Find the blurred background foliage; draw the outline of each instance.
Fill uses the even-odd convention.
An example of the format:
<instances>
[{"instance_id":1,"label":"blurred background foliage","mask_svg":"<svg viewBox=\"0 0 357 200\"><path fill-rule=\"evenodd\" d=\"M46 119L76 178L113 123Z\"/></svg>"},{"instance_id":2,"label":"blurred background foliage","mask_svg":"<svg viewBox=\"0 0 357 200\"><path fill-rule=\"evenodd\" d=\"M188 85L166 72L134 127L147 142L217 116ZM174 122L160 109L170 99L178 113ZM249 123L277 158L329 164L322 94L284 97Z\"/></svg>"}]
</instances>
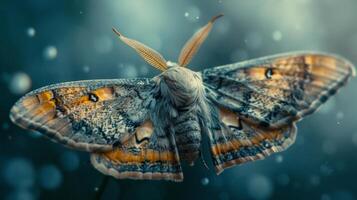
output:
<instances>
[{"instance_id":1,"label":"blurred background foliage","mask_svg":"<svg viewBox=\"0 0 357 200\"><path fill-rule=\"evenodd\" d=\"M214 15L224 13L224 18L218 20L210 36L191 64L193 70L197 70L277 53L299 50L317 50L340 54L357 64L357 1L351 0L186 0L177 1L157 0L68 0L56 1L34 0L0 0L0 7L0 199L13 200L54 199L91 199L98 188L103 176L90 165L88 154L67 149L44 138L39 133L23 130L13 125L8 118L9 109L18 98L30 90L53 83L85 79L152 77L159 73L139 58L134 51L118 41L110 27L115 26L125 35L138 40L159 51L169 60L175 61L184 42ZM352 80L337 96L329 100L317 113L298 124L299 132L296 143L286 151L261 161L233 167L217 177L212 169L206 170L199 161L194 167L184 166L185 181L181 183L150 181L110 180L102 199L217 199L221 200L238 199L293 199L350 200L357 199L356 169L357 129L356 80ZM206 151L206 161L211 162Z\"/></svg>"}]
</instances>

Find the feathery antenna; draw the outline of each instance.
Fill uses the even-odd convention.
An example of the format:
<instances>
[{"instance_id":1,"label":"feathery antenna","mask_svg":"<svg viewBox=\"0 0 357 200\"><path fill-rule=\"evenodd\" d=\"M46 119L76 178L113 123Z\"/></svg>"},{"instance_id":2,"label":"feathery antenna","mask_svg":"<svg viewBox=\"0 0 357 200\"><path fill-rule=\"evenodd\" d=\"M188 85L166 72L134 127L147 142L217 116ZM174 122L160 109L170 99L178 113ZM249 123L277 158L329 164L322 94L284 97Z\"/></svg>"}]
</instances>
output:
<instances>
[{"instance_id":1,"label":"feathery antenna","mask_svg":"<svg viewBox=\"0 0 357 200\"><path fill-rule=\"evenodd\" d=\"M119 37L119 39L129 46L133 48L144 60L152 66L164 72L167 68L166 61L161 54L149 47L135 40L126 37L121 34L118 30L113 27L112 29L115 34Z\"/></svg>"},{"instance_id":2,"label":"feathery antenna","mask_svg":"<svg viewBox=\"0 0 357 200\"><path fill-rule=\"evenodd\" d=\"M219 18L223 16L223 14L219 14L219 15L212 17L210 21L203 27L194 34L186 43L182 49L178 60L179 65L183 67L188 65L188 63L192 60L193 56L197 53L198 50L209 34L213 26L213 23Z\"/></svg>"}]
</instances>

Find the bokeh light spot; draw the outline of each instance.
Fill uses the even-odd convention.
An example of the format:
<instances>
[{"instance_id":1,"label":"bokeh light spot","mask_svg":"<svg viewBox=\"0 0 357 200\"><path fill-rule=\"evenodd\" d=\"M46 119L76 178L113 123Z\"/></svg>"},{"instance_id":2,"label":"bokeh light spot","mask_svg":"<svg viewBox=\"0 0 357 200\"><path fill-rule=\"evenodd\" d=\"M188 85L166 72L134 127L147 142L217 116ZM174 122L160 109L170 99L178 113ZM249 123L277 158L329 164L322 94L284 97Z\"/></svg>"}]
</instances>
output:
<instances>
[{"instance_id":1,"label":"bokeh light spot","mask_svg":"<svg viewBox=\"0 0 357 200\"><path fill-rule=\"evenodd\" d=\"M29 188L33 186L35 181L35 174L34 169L31 163L31 162L24 158L18 157L20 158L13 158L6 162L3 171L3 176L6 183L11 186L18 189L21 188Z\"/></svg>"},{"instance_id":2,"label":"bokeh light spot","mask_svg":"<svg viewBox=\"0 0 357 200\"><path fill-rule=\"evenodd\" d=\"M269 178L263 175L258 174L254 174L248 181L248 192L251 198L260 200L265 199L267 199L272 195L273 191L273 184Z\"/></svg>"},{"instance_id":3,"label":"bokeh light spot","mask_svg":"<svg viewBox=\"0 0 357 200\"><path fill-rule=\"evenodd\" d=\"M39 179L40 185L44 188L49 190L53 190L59 187L62 182L62 175L60 171L56 166L52 165L46 165L41 168L39 172Z\"/></svg>"},{"instance_id":4,"label":"bokeh light spot","mask_svg":"<svg viewBox=\"0 0 357 200\"><path fill-rule=\"evenodd\" d=\"M283 36L281 31L276 30L276 31L273 32L272 36L275 41L279 41L282 40Z\"/></svg>"},{"instance_id":5,"label":"bokeh light spot","mask_svg":"<svg viewBox=\"0 0 357 200\"><path fill-rule=\"evenodd\" d=\"M79 156L75 153L70 151L67 151L63 153L60 158L61 162L62 165L65 170L70 171L74 171L78 169L80 162Z\"/></svg>"},{"instance_id":6,"label":"bokeh light spot","mask_svg":"<svg viewBox=\"0 0 357 200\"><path fill-rule=\"evenodd\" d=\"M48 60L53 60L57 57L58 53L58 51L56 47L54 46L48 46L44 49L44 53L43 53L45 58Z\"/></svg>"},{"instance_id":7,"label":"bokeh light spot","mask_svg":"<svg viewBox=\"0 0 357 200\"><path fill-rule=\"evenodd\" d=\"M201 12L200 11L198 7L194 6L190 6L184 14L185 18L191 22L197 22L199 20Z\"/></svg>"},{"instance_id":8,"label":"bokeh light spot","mask_svg":"<svg viewBox=\"0 0 357 200\"><path fill-rule=\"evenodd\" d=\"M16 94L18 95L26 93L31 87L31 79L26 73L22 72L17 72L12 76L10 80L9 87L10 91L14 94Z\"/></svg>"},{"instance_id":9,"label":"bokeh light spot","mask_svg":"<svg viewBox=\"0 0 357 200\"><path fill-rule=\"evenodd\" d=\"M206 177L205 177L201 179L201 183L203 186L207 186L209 183L210 182L208 178Z\"/></svg>"},{"instance_id":10,"label":"bokeh light spot","mask_svg":"<svg viewBox=\"0 0 357 200\"><path fill-rule=\"evenodd\" d=\"M26 31L26 32L29 38L30 37L31 38L35 36L36 35L36 31L33 27L29 27Z\"/></svg>"}]
</instances>

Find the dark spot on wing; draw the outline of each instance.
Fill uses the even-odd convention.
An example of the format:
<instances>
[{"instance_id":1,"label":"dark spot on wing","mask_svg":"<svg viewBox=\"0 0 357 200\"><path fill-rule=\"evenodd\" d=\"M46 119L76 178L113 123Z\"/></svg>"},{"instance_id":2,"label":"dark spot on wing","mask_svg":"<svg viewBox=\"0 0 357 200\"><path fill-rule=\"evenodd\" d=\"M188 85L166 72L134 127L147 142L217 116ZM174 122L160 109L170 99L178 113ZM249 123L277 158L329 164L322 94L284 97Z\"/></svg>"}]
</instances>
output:
<instances>
[{"instance_id":1,"label":"dark spot on wing","mask_svg":"<svg viewBox=\"0 0 357 200\"><path fill-rule=\"evenodd\" d=\"M263 127L267 128L270 127L270 123L269 123L265 121L261 121L259 124Z\"/></svg>"},{"instance_id":2,"label":"dark spot on wing","mask_svg":"<svg viewBox=\"0 0 357 200\"><path fill-rule=\"evenodd\" d=\"M328 97L329 96L323 95L322 95L320 99L321 102L323 103L327 101Z\"/></svg>"},{"instance_id":3,"label":"dark spot on wing","mask_svg":"<svg viewBox=\"0 0 357 200\"><path fill-rule=\"evenodd\" d=\"M89 100L93 102L98 102L99 98L96 94L92 93L89 93L88 96L89 96Z\"/></svg>"},{"instance_id":4,"label":"dark spot on wing","mask_svg":"<svg viewBox=\"0 0 357 200\"><path fill-rule=\"evenodd\" d=\"M265 76L267 79L271 79L273 74L273 72L272 68L267 68L265 72Z\"/></svg>"}]
</instances>

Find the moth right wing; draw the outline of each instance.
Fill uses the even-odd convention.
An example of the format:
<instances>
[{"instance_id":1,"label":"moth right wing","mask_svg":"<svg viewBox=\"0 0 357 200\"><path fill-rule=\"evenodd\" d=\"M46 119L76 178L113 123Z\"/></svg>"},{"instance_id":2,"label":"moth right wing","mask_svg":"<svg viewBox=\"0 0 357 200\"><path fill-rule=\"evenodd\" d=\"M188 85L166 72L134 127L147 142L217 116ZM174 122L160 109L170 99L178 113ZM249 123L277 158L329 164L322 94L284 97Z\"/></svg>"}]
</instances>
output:
<instances>
[{"instance_id":1,"label":"moth right wing","mask_svg":"<svg viewBox=\"0 0 357 200\"><path fill-rule=\"evenodd\" d=\"M202 76L206 90L207 97L212 105L212 122L209 133L212 157L218 174L226 168L238 164L263 158L275 152L279 152L287 148L294 142L296 135L295 122L314 111L348 81L351 76L355 75L354 66L348 61L338 56L323 53L305 52L295 52L278 55L207 69L202 72Z\"/></svg>"},{"instance_id":2,"label":"moth right wing","mask_svg":"<svg viewBox=\"0 0 357 200\"><path fill-rule=\"evenodd\" d=\"M121 144L130 138L133 134L136 128L142 124L148 117L148 107L144 104L151 100L151 90L155 83L149 79L116 79L112 80L99 80L79 81L57 84L44 87L31 92L20 99L12 108L10 112L10 117L13 122L23 128L39 131L52 140L63 144L72 148L91 152L106 151L110 150L117 144Z\"/></svg>"}]
</instances>

